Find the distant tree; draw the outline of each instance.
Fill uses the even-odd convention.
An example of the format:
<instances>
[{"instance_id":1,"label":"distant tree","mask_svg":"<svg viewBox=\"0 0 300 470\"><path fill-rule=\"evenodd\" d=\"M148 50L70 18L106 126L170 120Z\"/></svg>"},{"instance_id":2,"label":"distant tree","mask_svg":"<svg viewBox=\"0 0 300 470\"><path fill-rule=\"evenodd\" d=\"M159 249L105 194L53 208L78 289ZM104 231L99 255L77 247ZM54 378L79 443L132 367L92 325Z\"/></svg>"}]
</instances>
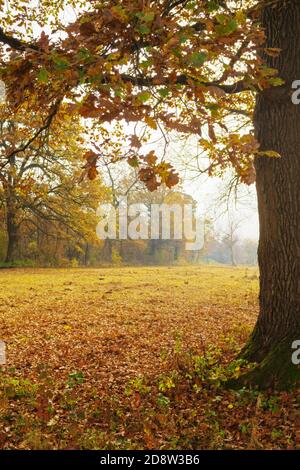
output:
<instances>
[{"instance_id":1,"label":"distant tree","mask_svg":"<svg viewBox=\"0 0 300 470\"><path fill-rule=\"evenodd\" d=\"M232 266L236 266L235 252L235 248L239 240L238 231L238 229L241 223L241 221L237 221L230 217L229 217L228 221L228 225L224 235L222 239L223 244L226 246L229 251L231 264Z\"/></svg>"},{"instance_id":2,"label":"distant tree","mask_svg":"<svg viewBox=\"0 0 300 470\"><path fill-rule=\"evenodd\" d=\"M0 110L0 148L2 165L0 169L0 198L2 205L2 211L5 216L5 224L7 236L7 249L5 258L6 262L12 262L16 260L21 228L25 226L34 226L38 232L45 232L51 234L51 225L56 226L56 232L60 233L60 237L74 235L84 238L89 233L88 221L104 194L104 189L100 184L100 180L79 184L84 152L82 145L82 130L78 119L57 116L57 120L50 132L43 133L21 152L14 152L15 147L22 146L33 127L38 125L38 117L25 113L14 116L13 120L5 112ZM93 228L95 232L96 221Z\"/></svg>"},{"instance_id":3,"label":"distant tree","mask_svg":"<svg viewBox=\"0 0 300 470\"><path fill-rule=\"evenodd\" d=\"M239 241L236 247L235 258L236 256L237 264L253 265L253 266L257 265L257 255L258 243L256 240L248 239L244 239Z\"/></svg>"}]
</instances>

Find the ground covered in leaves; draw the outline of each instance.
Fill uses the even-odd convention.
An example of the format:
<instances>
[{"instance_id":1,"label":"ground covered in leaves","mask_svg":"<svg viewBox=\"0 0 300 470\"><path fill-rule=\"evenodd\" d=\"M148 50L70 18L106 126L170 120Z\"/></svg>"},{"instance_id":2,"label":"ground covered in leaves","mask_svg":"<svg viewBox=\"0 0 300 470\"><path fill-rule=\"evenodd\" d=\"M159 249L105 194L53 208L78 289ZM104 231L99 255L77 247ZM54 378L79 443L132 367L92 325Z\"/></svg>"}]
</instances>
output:
<instances>
[{"instance_id":1,"label":"ground covered in leaves","mask_svg":"<svg viewBox=\"0 0 300 470\"><path fill-rule=\"evenodd\" d=\"M0 270L0 338L7 343L7 364L0 367L0 447L4 449L257 449L300 448L300 422L298 393L259 393L252 390L228 391L223 385L226 378L236 376L248 366L234 359L237 352L249 335L257 314L257 273L256 269L199 266L171 267L51 270Z\"/></svg>"}]
</instances>

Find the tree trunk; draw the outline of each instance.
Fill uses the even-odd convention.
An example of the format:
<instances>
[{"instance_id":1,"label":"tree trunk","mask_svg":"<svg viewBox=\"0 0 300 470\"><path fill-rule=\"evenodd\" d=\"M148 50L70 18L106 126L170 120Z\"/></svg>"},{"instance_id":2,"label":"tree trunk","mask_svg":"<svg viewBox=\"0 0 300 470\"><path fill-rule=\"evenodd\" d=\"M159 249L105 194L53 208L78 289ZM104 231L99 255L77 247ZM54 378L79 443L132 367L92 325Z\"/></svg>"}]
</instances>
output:
<instances>
[{"instance_id":1,"label":"tree trunk","mask_svg":"<svg viewBox=\"0 0 300 470\"><path fill-rule=\"evenodd\" d=\"M260 238L258 254L260 273L260 311L256 326L248 344L242 352L242 356L260 364L242 379L263 388L272 387L282 389L295 385L300 377L299 366L292 364L292 342L300 339L300 230L299 226L300 204L300 107L291 102L292 81L300 79L300 2L296 0L288 0L264 9L262 16L262 23L266 31L267 42L266 47L274 47L283 49L279 57L265 57L269 66L278 69L280 77L284 79L285 85L274 90L265 91L258 96L255 114L255 126L256 134L262 150L276 150L283 158L258 157L256 161L258 205L260 224Z\"/></svg>"},{"instance_id":2,"label":"tree trunk","mask_svg":"<svg viewBox=\"0 0 300 470\"><path fill-rule=\"evenodd\" d=\"M86 242L85 247L84 261L84 265L87 267L89 265L90 251L90 246L88 242Z\"/></svg>"},{"instance_id":3,"label":"tree trunk","mask_svg":"<svg viewBox=\"0 0 300 470\"><path fill-rule=\"evenodd\" d=\"M10 200L7 205L7 213L6 217L7 229L7 234L8 240L6 257L5 262L10 263L16 261L16 251L18 239L18 225L16 221L16 213L14 205Z\"/></svg>"},{"instance_id":4,"label":"tree trunk","mask_svg":"<svg viewBox=\"0 0 300 470\"><path fill-rule=\"evenodd\" d=\"M237 267L236 266L234 251L234 245L232 242L230 245L230 250L231 264L233 267Z\"/></svg>"},{"instance_id":5,"label":"tree trunk","mask_svg":"<svg viewBox=\"0 0 300 470\"><path fill-rule=\"evenodd\" d=\"M150 260L153 261L154 261L158 250L159 248L160 240L154 239L150 239L149 244L149 254L152 259Z\"/></svg>"},{"instance_id":6,"label":"tree trunk","mask_svg":"<svg viewBox=\"0 0 300 470\"><path fill-rule=\"evenodd\" d=\"M103 258L104 262L111 263L112 263L112 251L113 249L112 240L108 238L106 240L105 238L103 249Z\"/></svg>"}]
</instances>

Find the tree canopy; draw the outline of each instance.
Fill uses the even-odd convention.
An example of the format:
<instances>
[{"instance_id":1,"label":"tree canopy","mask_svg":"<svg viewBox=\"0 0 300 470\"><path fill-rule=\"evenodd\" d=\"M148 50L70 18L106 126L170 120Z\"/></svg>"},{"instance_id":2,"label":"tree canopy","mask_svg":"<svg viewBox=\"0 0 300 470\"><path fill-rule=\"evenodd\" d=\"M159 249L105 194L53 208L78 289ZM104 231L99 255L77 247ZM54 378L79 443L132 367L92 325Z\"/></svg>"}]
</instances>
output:
<instances>
[{"instance_id":1,"label":"tree canopy","mask_svg":"<svg viewBox=\"0 0 300 470\"><path fill-rule=\"evenodd\" d=\"M42 123L23 144L6 154L6 159L20 151L50 127L63 103L67 114L77 114L93 122L92 126L100 126L97 137L86 151L86 173L93 179L97 173L96 167L104 146L110 145L110 139L102 136L101 127L119 122L139 123L151 132L175 132L195 135L205 155L209 155L209 165L207 169L210 174L220 174L229 166L234 168L243 182L250 184L255 180L253 156L265 152L271 158L279 155L271 149L260 150L250 125L254 101L254 93L258 90L274 90L284 82L276 75L276 70L266 65L260 57L262 50L270 56L276 56L280 50L273 48L264 48L265 35L257 20L262 2L207 0L127 0L74 2L61 0L57 2L41 1L35 9L22 1L4 2L0 21L1 77L7 88L7 105L11 110L30 109L41 116ZM132 133L123 137L128 149L118 158L127 159L129 164L139 169L139 177L151 191L163 183L172 188L178 181L178 176L171 163L158 158L154 151L145 152L142 145L145 140Z\"/></svg>"}]
</instances>

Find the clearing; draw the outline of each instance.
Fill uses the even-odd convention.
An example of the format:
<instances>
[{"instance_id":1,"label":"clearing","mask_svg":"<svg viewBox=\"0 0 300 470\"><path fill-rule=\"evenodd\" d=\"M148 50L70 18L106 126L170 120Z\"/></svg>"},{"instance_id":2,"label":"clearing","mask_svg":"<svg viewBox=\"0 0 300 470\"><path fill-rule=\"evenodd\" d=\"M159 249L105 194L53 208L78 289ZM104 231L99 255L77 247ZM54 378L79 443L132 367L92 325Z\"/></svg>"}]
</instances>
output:
<instances>
[{"instance_id":1,"label":"clearing","mask_svg":"<svg viewBox=\"0 0 300 470\"><path fill-rule=\"evenodd\" d=\"M126 449L159 448L164 449L239 448L297 448L300 436L296 432L299 421L296 393L261 394L254 391L227 392L221 385L225 376L239 373L244 364L228 365L249 335L257 315L258 274L255 268L233 268L202 265L174 267L129 267L94 269L21 269L0 271L0 338L7 344L7 364L0 369L0 447L6 449Z\"/></svg>"}]
</instances>

